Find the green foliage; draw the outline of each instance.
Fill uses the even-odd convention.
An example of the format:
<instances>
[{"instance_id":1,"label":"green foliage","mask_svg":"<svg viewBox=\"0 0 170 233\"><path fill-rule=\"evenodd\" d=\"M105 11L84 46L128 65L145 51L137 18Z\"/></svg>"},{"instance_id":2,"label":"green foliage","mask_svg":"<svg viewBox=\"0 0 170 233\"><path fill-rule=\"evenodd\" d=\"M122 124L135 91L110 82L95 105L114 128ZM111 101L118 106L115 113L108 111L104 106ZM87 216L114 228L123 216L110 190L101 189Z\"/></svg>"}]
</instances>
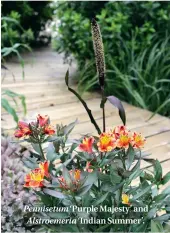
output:
<instances>
[{"instance_id":1,"label":"green foliage","mask_svg":"<svg viewBox=\"0 0 170 233\"><path fill-rule=\"evenodd\" d=\"M170 56L170 39L168 36L170 33L170 27L169 23L170 17L170 4L167 2L106 2L96 13L96 17L101 29L105 49L106 59L107 79L105 91L107 95L114 95L132 104L167 116L170 115L170 95L169 91L170 87L170 68L169 64ZM71 60L71 54L77 60L80 72L79 79L79 88L80 92L87 90L99 89L95 65L93 57L93 46L91 41L90 22L92 15L88 15L87 11L80 4L75 2L74 4L64 3L60 4L56 11L56 16L60 19L57 36L52 39L53 47L59 52L64 52L67 60Z\"/></svg>"},{"instance_id":2,"label":"green foliage","mask_svg":"<svg viewBox=\"0 0 170 233\"><path fill-rule=\"evenodd\" d=\"M162 176L162 167L158 160L154 161L154 172L149 172L139 167L143 156L138 160L139 149L135 149L131 147L127 150L122 149L109 152L105 152L103 158L97 149L96 145L93 145L93 153L88 155L93 171L88 173L85 169L85 165L84 160L79 157L78 145L81 141L77 140L76 147L72 152L74 155L74 160L70 160L69 146L65 144L63 148L60 143L60 149L55 153L56 159L61 158L63 164L57 170L53 165L54 160L48 160L52 169L50 170L51 178L44 182L45 187L35 193L39 196L41 201L35 205L60 208L67 207L69 211L63 212L55 212L51 214L47 212L39 213L37 217L43 217L47 219L77 219L77 222L74 226L74 230L69 228L67 224L57 224L53 230L53 225L47 223L46 227L42 224L42 230L46 228L51 232L61 231L68 232L144 232L168 232L169 209L170 205L169 200L170 196L169 187L161 192L158 185L163 181ZM117 219L141 219L140 223L136 224L127 224L109 223L103 224L95 223L83 225L79 223L80 218L87 219L105 219L106 223L108 218L116 220ZM97 212L85 210L83 212L79 211L73 211L72 206L76 206L80 208L91 208L93 207L100 208L100 206L108 208L129 208L129 210L122 218L122 213L105 211L97 211ZM66 133L60 134L62 127L57 126L58 130L55 134L60 136L55 137L56 142L64 140L70 135ZM130 206L122 203L122 193L126 193L129 197ZM77 168L81 170L81 175L77 184L77 180L73 175ZM32 154L31 160L35 168L40 161ZM54 151L47 148L48 158L54 157ZM63 182L64 188L58 180L62 175L66 183ZM86 152L81 152L84 157L88 156ZM95 144L99 141L97 136ZM126 166L128 163L130 157L130 165ZM103 166L105 160L107 160L106 165ZM163 176L168 178L169 174ZM64 165L66 161L68 162L66 166ZM161 214L162 209L165 214ZM72 168L72 173L69 172ZM93 156L95 156L95 161Z\"/></svg>"},{"instance_id":3,"label":"green foliage","mask_svg":"<svg viewBox=\"0 0 170 233\"><path fill-rule=\"evenodd\" d=\"M11 46L11 39L13 42L13 44L17 43L34 45L38 43L42 43L44 38L41 38L40 31L44 30L46 22L51 18L52 13L52 9L49 4L49 1L39 2L37 5L37 2L31 1L17 1L10 2L10 4L7 2L3 1L2 6L2 12L3 18L9 18L11 19L7 21L10 24L5 26L5 22L2 31L2 47L7 47ZM46 36L47 41L49 42L49 38ZM16 24L22 25L20 27L16 27L18 26Z\"/></svg>"},{"instance_id":4,"label":"green foliage","mask_svg":"<svg viewBox=\"0 0 170 233\"><path fill-rule=\"evenodd\" d=\"M18 123L18 116L15 108L12 106L11 105L7 99L6 100L5 96L11 98L15 104L17 108L18 105L17 100L20 100L23 108L24 116L27 112L25 98L25 96L20 94L18 94L9 90L6 90L2 92L2 96L4 96L2 99L1 97L1 102L2 108L3 108L11 115L12 115L13 118L16 123Z\"/></svg>"}]
</instances>

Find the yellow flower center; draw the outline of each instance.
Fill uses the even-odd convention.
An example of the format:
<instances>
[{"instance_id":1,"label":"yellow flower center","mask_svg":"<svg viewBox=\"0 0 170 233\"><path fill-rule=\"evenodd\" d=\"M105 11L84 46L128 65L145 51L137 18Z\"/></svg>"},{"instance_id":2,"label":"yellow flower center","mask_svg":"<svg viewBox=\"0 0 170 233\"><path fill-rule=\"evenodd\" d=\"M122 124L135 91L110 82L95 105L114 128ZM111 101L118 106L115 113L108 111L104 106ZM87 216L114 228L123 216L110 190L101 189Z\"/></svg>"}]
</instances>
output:
<instances>
[{"instance_id":1,"label":"yellow flower center","mask_svg":"<svg viewBox=\"0 0 170 233\"><path fill-rule=\"evenodd\" d=\"M129 137L126 135L121 135L120 140L125 143L128 143L129 141Z\"/></svg>"},{"instance_id":2,"label":"yellow flower center","mask_svg":"<svg viewBox=\"0 0 170 233\"><path fill-rule=\"evenodd\" d=\"M101 139L101 143L104 144L108 144L110 142L111 138L108 136L103 136Z\"/></svg>"},{"instance_id":3,"label":"yellow flower center","mask_svg":"<svg viewBox=\"0 0 170 233\"><path fill-rule=\"evenodd\" d=\"M74 174L75 181L76 180L80 180L80 174L81 174L80 170L76 170Z\"/></svg>"},{"instance_id":4,"label":"yellow flower center","mask_svg":"<svg viewBox=\"0 0 170 233\"><path fill-rule=\"evenodd\" d=\"M43 177L41 172L31 172L30 174L31 180L38 181L39 182L43 181Z\"/></svg>"},{"instance_id":5,"label":"yellow flower center","mask_svg":"<svg viewBox=\"0 0 170 233\"><path fill-rule=\"evenodd\" d=\"M125 204L129 204L129 196L126 194L122 194L122 203Z\"/></svg>"}]
</instances>

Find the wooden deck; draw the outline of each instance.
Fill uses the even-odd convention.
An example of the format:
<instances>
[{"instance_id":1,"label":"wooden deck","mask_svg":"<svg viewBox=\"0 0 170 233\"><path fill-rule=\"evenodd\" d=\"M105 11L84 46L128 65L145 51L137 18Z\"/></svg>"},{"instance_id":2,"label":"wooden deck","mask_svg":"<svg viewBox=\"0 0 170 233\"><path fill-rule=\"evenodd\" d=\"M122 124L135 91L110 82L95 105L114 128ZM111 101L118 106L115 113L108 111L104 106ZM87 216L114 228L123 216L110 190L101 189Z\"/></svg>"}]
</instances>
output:
<instances>
[{"instance_id":1,"label":"wooden deck","mask_svg":"<svg viewBox=\"0 0 170 233\"><path fill-rule=\"evenodd\" d=\"M48 114L50 117L52 125L58 123L68 124L77 118L79 122L73 131L71 137L77 138L82 134L91 133L95 133L94 125L91 125L83 107L72 93L69 92L66 87L64 81L65 74L68 68L68 64L63 64L62 56L57 54L56 52L52 52L48 47L37 51L24 57L26 63L25 66L25 80L22 79L22 71L21 67L17 61L11 61L6 64L10 71L3 72L2 77L4 76L4 80L2 84L2 89L8 89L26 96L26 101L28 113L27 114L26 119L34 118L38 113L42 114ZM149 121L147 121L152 113L148 111L132 106L126 103L123 103L126 111L128 128L141 133L148 139L144 150L147 152L152 154L150 157L159 159L163 165L163 170L164 174L170 171L170 119L157 114ZM100 97L97 93L91 94L87 93L85 97L89 106L92 110L99 125L102 125L101 110L99 106L100 102ZM117 111L113 106L108 103L106 105L106 117L107 129L112 128L117 125L121 124ZM12 134L16 125L11 116L2 110L2 127L6 133ZM23 119L23 115L21 105L19 105L17 110L19 117ZM69 68L72 75L75 71L75 64ZM14 82L11 72L15 75L16 82ZM143 163L142 167L149 164ZM9 102L14 105L12 101ZM76 88L75 84L72 85Z\"/></svg>"}]
</instances>

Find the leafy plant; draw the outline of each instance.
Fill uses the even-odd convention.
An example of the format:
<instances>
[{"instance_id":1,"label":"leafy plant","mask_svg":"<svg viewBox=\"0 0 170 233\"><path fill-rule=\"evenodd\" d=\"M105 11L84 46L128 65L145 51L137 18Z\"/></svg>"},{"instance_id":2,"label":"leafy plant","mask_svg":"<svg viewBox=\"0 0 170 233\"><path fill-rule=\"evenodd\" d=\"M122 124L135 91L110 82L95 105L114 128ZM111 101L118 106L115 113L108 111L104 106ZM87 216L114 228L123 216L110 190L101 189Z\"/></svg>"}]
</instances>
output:
<instances>
[{"instance_id":1,"label":"leafy plant","mask_svg":"<svg viewBox=\"0 0 170 233\"><path fill-rule=\"evenodd\" d=\"M8 3L4 1L2 4L2 16L6 18L10 18L11 24L10 22L10 27L8 27L8 31L4 30L2 30L2 47L7 47L11 46L10 41L12 39L14 44L17 43L24 44L28 44L32 46L35 45L49 42L49 36L41 33L45 28L45 26L48 20L50 20L52 13L52 9L50 6L50 2L48 1L40 2L38 5L37 3L32 1L30 2L11 2L11 4L6 4ZM16 26L16 23L22 26L23 27L20 27Z\"/></svg>"},{"instance_id":2,"label":"leafy plant","mask_svg":"<svg viewBox=\"0 0 170 233\"><path fill-rule=\"evenodd\" d=\"M99 26L93 18L92 23L92 29L97 71L101 90L101 103L103 123L103 129L100 129L93 116L91 111L85 102L76 91L69 87L69 74L67 71L65 79L68 90L72 92L80 100L88 115L98 134L99 135L89 136L75 140L68 144L69 140L68 137L76 122L74 122L67 126L57 125L57 129L56 133L50 123L49 117L38 115L36 120L30 123L26 122L19 122L19 128L14 135L18 138L24 138L24 140L32 144L34 151L32 156L24 159L24 164L31 169L30 173L26 175L24 187L31 188L40 199L37 205L40 209L45 208L44 212L32 208L33 212L38 212L35 219L30 218L27 222L31 225L37 223L41 224L41 230L46 230L50 232L156 232L162 232L168 228L169 212L170 204L169 200L170 194L170 187L165 188L161 193L160 186L168 183L170 179L170 172L163 176L161 163L157 160L150 160L144 156L141 150L145 143L145 139L141 134L134 132L130 132L125 125L126 121L125 111L119 99L113 96L106 96L104 91L105 87L105 66L102 40ZM107 100L119 110L119 115L124 125L115 127L106 133L105 104ZM152 162L154 171L152 172L140 168L141 160ZM44 149L43 144L48 142L48 146Z\"/></svg>"},{"instance_id":3,"label":"leafy plant","mask_svg":"<svg viewBox=\"0 0 170 233\"><path fill-rule=\"evenodd\" d=\"M109 95L113 94L121 99L140 107L169 116L169 69L169 62L170 40L168 36L170 31L169 23L169 19L170 4L165 2L106 2L96 14L96 18L101 27L101 31L104 39L104 49L106 53L106 65L107 69L106 78L108 81L104 91ZM70 60L72 55L76 60L78 64L80 73L78 77L79 87L79 91L99 89L98 79L97 79L93 57L90 29L90 17L93 16L87 14L81 4L77 3L68 6L69 3L63 3L56 9L56 15L60 20L57 31L57 36L52 39L53 47L59 52L64 52L66 60ZM86 2L85 5L90 3Z\"/></svg>"},{"instance_id":4,"label":"leafy plant","mask_svg":"<svg viewBox=\"0 0 170 233\"><path fill-rule=\"evenodd\" d=\"M5 96L11 98L15 104L17 108L18 105L17 100L17 99L20 100L24 111L24 115L26 115L27 111L26 107L25 96L20 94L18 94L9 90L6 90L2 92L2 96L1 101L2 108L3 108L11 115L12 115L13 118L16 123L18 123L18 116L15 109L11 105L7 99L6 100Z\"/></svg>"}]
</instances>

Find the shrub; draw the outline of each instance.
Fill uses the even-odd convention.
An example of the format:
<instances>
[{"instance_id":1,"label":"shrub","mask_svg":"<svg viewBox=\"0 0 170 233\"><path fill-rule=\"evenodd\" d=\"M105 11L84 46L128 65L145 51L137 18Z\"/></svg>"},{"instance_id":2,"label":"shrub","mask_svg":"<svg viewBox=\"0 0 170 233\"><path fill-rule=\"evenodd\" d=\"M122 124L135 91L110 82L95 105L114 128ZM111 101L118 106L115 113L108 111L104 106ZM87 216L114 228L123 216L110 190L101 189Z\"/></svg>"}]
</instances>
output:
<instances>
[{"instance_id":1,"label":"shrub","mask_svg":"<svg viewBox=\"0 0 170 233\"><path fill-rule=\"evenodd\" d=\"M17 21L22 27L18 28L11 20L11 22L10 26L6 32L6 30L2 30L2 47L7 47L11 46L11 44L10 40L13 40L13 44L16 43L28 43L32 46L43 42L43 40L41 40L40 33L44 29L46 24L49 19L51 19L52 11L51 7L49 5L49 1L39 2L34 1L30 1L26 2L27 1L20 2L14 1L9 3L4 1L2 4L2 13L3 17L9 17L13 19L13 21ZM49 38L47 37L47 41L49 42Z\"/></svg>"},{"instance_id":2,"label":"shrub","mask_svg":"<svg viewBox=\"0 0 170 233\"><path fill-rule=\"evenodd\" d=\"M169 85L169 55L170 41L168 36L170 32L170 28L169 23L170 17L169 13L170 9L170 4L167 2L108 2L101 8L96 17L101 27L106 55L107 78L110 82L105 89L107 93L116 95L124 100L133 104L165 115L169 115L169 95L168 91ZM53 47L60 52L64 52L67 59L71 54L76 58L80 71L79 80L79 90L86 89L98 89L99 87L96 81L95 68L93 60L93 50L91 40L91 35L89 30L90 26L90 19L86 14L82 13L80 7L74 8L64 7L65 11L60 5L57 11L57 17L60 19L58 33L57 37L53 39ZM123 86L128 83L128 84L122 93ZM146 74L145 67L151 72ZM147 96L149 91L151 97ZM148 90L145 92L146 85ZM156 100L153 104L154 97ZM148 58L150 52L150 60ZM152 57L155 58L151 62Z\"/></svg>"}]
</instances>

